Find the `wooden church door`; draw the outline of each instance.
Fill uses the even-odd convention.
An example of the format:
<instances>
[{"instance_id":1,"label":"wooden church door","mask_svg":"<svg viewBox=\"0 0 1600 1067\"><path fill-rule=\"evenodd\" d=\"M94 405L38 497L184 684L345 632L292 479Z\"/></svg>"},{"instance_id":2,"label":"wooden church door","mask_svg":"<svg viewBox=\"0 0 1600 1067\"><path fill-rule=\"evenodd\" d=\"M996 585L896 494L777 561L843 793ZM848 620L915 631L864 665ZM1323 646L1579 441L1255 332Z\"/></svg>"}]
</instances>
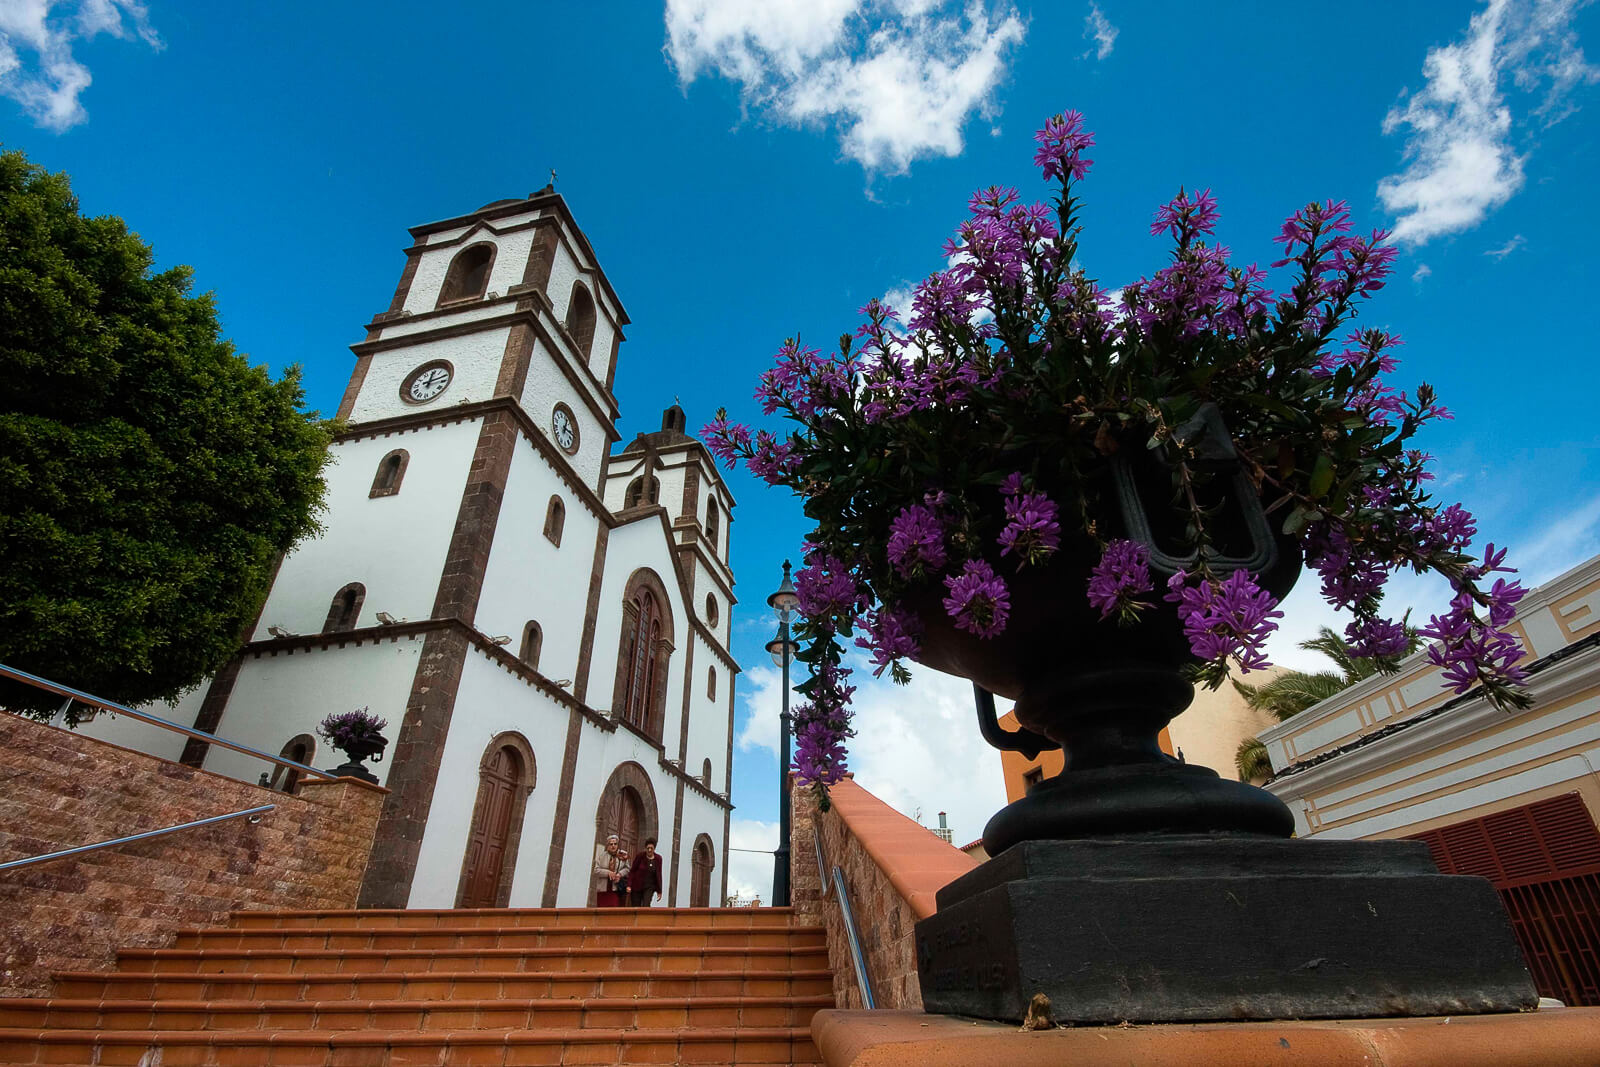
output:
<instances>
[{"instance_id":1,"label":"wooden church door","mask_svg":"<svg viewBox=\"0 0 1600 1067\"><path fill-rule=\"evenodd\" d=\"M710 893L711 871L713 863L709 848L702 842L697 842L693 850L692 861L692 875L690 891L690 907L710 907Z\"/></svg>"},{"instance_id":2,"label":"wooden church door","mask_svg":"<svg viewBox=\"0 0 1600 1067\"><path fill-rule=\"evenodd\" d=\"M640 828L643 821L643 803L637 791L631 787L623 787L618 794L615 824L620 846L627 852L630 860L642 849Z\"/></svg>"},{"instance_id":3,"label":"wooden church door","mask_svg":"<svg viewBox=\"0 0 1600 1067\"><path fill-rule=\"evenodd\" d=\"M521 785L521 759L511 747L503 746L482 768L473 824L466 853L464 887L458 907L485 908L497 906L505 855L517 793Z\"/></svg>"}]
</instances>

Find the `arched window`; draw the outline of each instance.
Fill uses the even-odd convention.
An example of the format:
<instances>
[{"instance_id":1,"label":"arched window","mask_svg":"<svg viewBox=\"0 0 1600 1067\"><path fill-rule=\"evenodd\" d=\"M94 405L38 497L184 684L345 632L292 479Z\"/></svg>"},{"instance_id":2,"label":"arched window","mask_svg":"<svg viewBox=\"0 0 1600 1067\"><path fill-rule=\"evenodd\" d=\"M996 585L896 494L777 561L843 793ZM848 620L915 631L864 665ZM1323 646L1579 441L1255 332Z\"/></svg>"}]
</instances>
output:
<instances>
[{"instance_id":1,"label":"arched window","mask_svg":"<svg viewBox=\"0 0 1600 1067\"><path fill-rule=\"evenodd\" d=\"M365 594L364 584L352 583L343 588L335 595L322 632L338 632L351 630L356 628Z\"/></svg>"},{"instance_id":2,"label":"arched window","mask_svg":"<svg viewBox=\"0 0 1600 1067\"><path fill-rule=\"evenodd\" d=\"M703 762L701 781L704 786L709 789L711 787L712 765L708 757Z\"/></svg>"},{"instance_id":3,"label":"arched window","mask_svg":"<svg viewBox=\"0 0 1600 1067\"><path fill-rule=\"evenodd\" d=\"M544 527L544 536L556 546L560 547L564 525L565 507L559 496L553 495L549 500Z\"/></svg>"},{"instance_id":4,"label":"arched window","mask_svg":"<svg viewBox=\"0 0 1600 1067\"><path fill-rule=\"evenodd\" d=\"M625 495L624 509L645 505L653 505L659 500L660 484L658 479L652 475L647 481L642 476L634 479L629 485Z\"/></svg>"},{"instance_id":5,"label":"arched window","mask_svg":"<svg viewBox=\"0 0 1600 1067\"><path fill-rule=\"evenodd\" d=\"M399 491L409 460L409 453L403 449L397 449L387 454L379 463L368 498L374 498L393 495Z\"/></svg>"},{"instance_id":6,"label":"arched window","mask_svg":"<svg viewBox=\"0 0 1600 1067\"><path fill-rule=\"evenodd\" d=\"M542 630L536 622L529 620L524 629L519 654L519 659L530 668L538 669L540 655L542 648Z\"/></svg>"},{"instance_id":7,"label":"arched window","mask_svg":"<svg viewBox=\"0 0 1600 1067\"><path fill-rule=\"evenodd\" d=\"M297 763L310 765L315 750L315 741L310 734L302 734L291 739L280 751L280 757ZM287 793L295 793L298 784L300 773L297 769L274 764L270 779L267 783L268 787Z\"/></svg>"},{"instance_id":8,"label":"arched window","mask_svg":"<svg viewBox=\"0 0 1600 1067\"><path fill-rule=\"evenodd\" d=\"M710 907L710 898L711 877L715 864L713 848L709 837L702 833L694 844L692 854L692 874L689 907Z\"/></svg>"},{"instance_id":9,"label":"arched window","mask_svg":"<svg viewBox=\"0 0 1600 1067\"><path fill-rule=\"evenodd\" d=\"M716 698L716 681L717 683L716 671L714 667L708 667L707 676L707 698L713 700Z\"/></svg>"},{"instance_id":10,"label":"arched window","mask_svg":"<svg viewBox=\"0 0 1600 1067\"><path fill-rule=\"evenodd\" d=\"M592 345L596 322L596 311L594 302L586 286L581 282L575 282L572 291L567 311L565 325L575 344L580 355L586 358Z\"/></svg>"},{"instance_id":11,"label":"arched window","mask_svg":"<svg viewBox=\"0 0 1600 1067\"><path fill-rule=\"evenodd\" d=\"M618 719L649 737L659 740L664 719L668 668L673 647L671 611L665 588L658 576L647 568L642 568L630 579L624 601L616 680L613 692L613 707Z\"/></svg>"},{"instance_id":12,"label":"arched window","mask_svg":"<svg viewBox=\"0 0 1600 1067\"><path fill-rule=\"evenodd\" d=\"M492 243L479 243L468 247L457 254L450 264L436 307L453 302L481 298L486 291L496 249Z\"/></svg>"},{"instance_id":13,"label":"arched window","mask_svg":"<svg viewBox=\"0 0 1600 1067\"><path fill-rule=\"evenodd\" d=\"M532 748L522 735L510 731L493 738L480 761L480 780L458 887L457 908L503 908L508 906L527 798L535 786L535 766Z\"/></svg>"},{"instance_id":14,"label":"arched window","mask_svg":"<svg viewBox=\"0 0 1600 1067\"><path fill-rule=\"evenodd\" d=\"M708 626L715 627L718 625L720 615L718 602L714 594L707 593L705 604L705 619Z\"/></svg>"},{"instance_id":15,"label":"arched window","mask_svg":"<svg viewBox=\"0 0 1600 1067\"><path fill-rule=\"evenodd\" d=\"M719 509L717 501L713 498L708 500L708 507L705 531L705 537L712 555L716 555L718 551L719 529Z\"/></svg>"}]
</instances>

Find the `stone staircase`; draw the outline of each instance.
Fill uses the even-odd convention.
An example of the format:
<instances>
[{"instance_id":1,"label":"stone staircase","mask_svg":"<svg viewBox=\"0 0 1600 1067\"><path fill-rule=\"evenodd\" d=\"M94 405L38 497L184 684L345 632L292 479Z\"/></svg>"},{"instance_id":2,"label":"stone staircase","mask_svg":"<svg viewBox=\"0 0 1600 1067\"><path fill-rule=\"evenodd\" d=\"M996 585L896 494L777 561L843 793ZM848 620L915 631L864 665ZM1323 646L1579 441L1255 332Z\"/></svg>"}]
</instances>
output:
<instances>
[{"instance_id":1,"label":"stone staircase","mask_svg":"<svg viewBox=\"0 0 1600 1067\"><path fill-rule=\"evenodd\" d=\"M172 948L124 950L114 972L58 972L53 998L0 1000L0 1064L253 1065L343 1065L776 1064L821 1062L809 1036L811 1016L834 1003L824 931L797 925L790 909L657 909L239 912L227 927L181 930Z\"/></svg>"}]
</instances>

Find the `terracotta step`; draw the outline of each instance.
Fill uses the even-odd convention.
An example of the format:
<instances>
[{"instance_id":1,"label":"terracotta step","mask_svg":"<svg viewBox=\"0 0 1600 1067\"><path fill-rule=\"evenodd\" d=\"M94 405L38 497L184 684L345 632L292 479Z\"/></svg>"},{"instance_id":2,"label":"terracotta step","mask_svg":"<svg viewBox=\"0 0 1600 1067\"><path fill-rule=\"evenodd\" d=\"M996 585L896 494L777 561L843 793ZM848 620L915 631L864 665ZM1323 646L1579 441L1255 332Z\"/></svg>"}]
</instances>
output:
<instances>
[{"instance_id":1,"label":"terracotta step","mask_svg":"<svg viewBox=\"0 0 1600 1067\"><path fill-rule=\"evenodd\" d=\"M661 997L646 998L382 1000L283 1001L22 999L0 1000L0 1028L31 1029L271 1031L288 1030L399 1030L644 1028L659 1029L718 1027L807 1027L817 1009L834 1006L831 994L805 997Z\"/></svg>"},{"instance_id":2,"label":"terracotta step","mask_svg":"<svg viewBox=\"0 0 1600 1067\"><path fill-rule=\"evenodd\" d=\"M504 1065L692 1063L701 1064L772 1064L821 1062L807 1028L764 1028L742 1027L686 1030L615 1029L455 1031L443 1033L360 1030L334 1033L290 1030L270 1034L233 1031L100 1030L78 1029L46 1030L0 1028L0 1061L6 1064L67 1063L118 1065L160 1064L164 1067L199 1065L345 1065L371 1067L406 1064Z\"/></svg>"},{"instance_id":3,"label":"terracotta step","mask_svg":"<svg viewBox=\"0 0 1600 1067\"><path fill-rule=\"evenodd\" d=\"M196 949L409 949L450 950L470 948L671 948L682 949L759 947L770 948L826 946L824 928L700 927L659 924L628 927L566 927L546 925L466 925L420 928L283 926L257 929L222 927L179 929L172 947Z\"/></svg>"},{"instance_id":4,"label":"terracotta step","mask_svg":"<svg viewBox=\"0 0 1600 1067\"><path fill-rule=\"evenodd\" d=\"M832 976L824 965L790 971L715 969L678 973L639 970L546 972L542 974L507 970L468 972L431 971L412 974L372 971L318 975L294 974L155 975L149 972L64 972L57 975L56 996L88 1000L137 999L320 1001L352 999L383 1000L534 998L568 999L589 997L806 996L832 994Z\"/></svg>"},{"instance_id":5,"label":"terracotta step","mask_svg":"<svg viewBox=\"0 0 1600 1067\"><path fill-rule=\"evenodd\" d=\"M794 912L792 908L721 908L703 909L657 908L541 909L369 909L354 911L304 910L269 910L233 912L231 925L247 929L278 926L357 927L407 927L482 925L549 925L591 928L667 924L727 928L792 928Z\"/></svg>"},{"instance_id":6,"label":"terracotta step","mask_svg":"<svg viewBox=\"0 0 1600 1067\"><path fill-rule=\"evenodd\" d=\"M709 948L691 949L617 947L613 948L494 949L484 948L449 950L403 949L260 949L131 949L118 952L119 970L167 974L264 973L334 973L344 971L443 971L512 970L540 973L607 968L689 973L707 967L773 971L827 966L826 947L790 948Z\"/></svg>"}]
</instances>

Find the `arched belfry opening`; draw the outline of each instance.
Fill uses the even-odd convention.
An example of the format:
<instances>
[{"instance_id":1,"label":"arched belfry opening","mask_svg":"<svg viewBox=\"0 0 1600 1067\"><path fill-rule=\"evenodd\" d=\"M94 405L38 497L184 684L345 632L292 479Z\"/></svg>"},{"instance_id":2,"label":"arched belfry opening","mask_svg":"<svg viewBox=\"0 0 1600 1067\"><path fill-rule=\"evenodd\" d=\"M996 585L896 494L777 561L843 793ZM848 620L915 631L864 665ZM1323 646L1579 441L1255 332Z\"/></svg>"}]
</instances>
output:
<instances>
[{"instance_id":1,"label":"arched belfry opening","mask_svg":"<svg viewBox=\"0 0 1600 1067\"><path fill-rule=\"evenodd\" d=\"M596 324L596 310L594 301L587 287L581 282L574 282L566 317L565 325L575 344L580 355L586 358L592 345Z\"/></svg>"},{"instance_id":2,"label":"arched belfry opening","mask_svg":"<svg viewBox=\"0 0 1600 1067\"><path fill-rule=\"evenodd\" d=\"M441 306L458 301L481 298L486 292L496 250L493 244L484 242L472 245L458 253L450 264L437 304Z\"/></svg>"}]
</instances>

